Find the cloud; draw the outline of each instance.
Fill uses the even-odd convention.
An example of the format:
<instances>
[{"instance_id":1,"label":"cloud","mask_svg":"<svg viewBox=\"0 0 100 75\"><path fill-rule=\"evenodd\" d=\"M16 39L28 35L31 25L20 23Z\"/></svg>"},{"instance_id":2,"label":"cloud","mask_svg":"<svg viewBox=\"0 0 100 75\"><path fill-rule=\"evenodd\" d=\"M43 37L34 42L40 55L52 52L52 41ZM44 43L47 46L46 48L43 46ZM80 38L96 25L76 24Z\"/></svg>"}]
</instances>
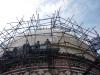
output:
<instances>
[{"instance_id":1,"label":"cloud","mask_svg":"<svg viewBox=\"0 0 100 75\"><path fill-rule=\"evenodd\" d=\"M43 18L45 16L49 15L53 13L57 10L59 10L60 7L63 11L64 10L64 6L70 4L68 2L70 1L66 0L55 0L57 1L53 0L49 1L50 0L0 0L0 24L1 26L0 30L2 30L2 28L7 24L5 23L16 21L16 17L20 18L19 19L24 16L24 19L29 19L30 15L31 17L33 13L36 13L36 11L39 13L41 18Z\"/></svg>"},{"instance_id":2,"label":"cloud","mask_svg":"<svg viewBox=\"0 0 100 75\"><path fill-rule=\"evenodd\" d=\"M94 1L90 0L86 1L88 0L71 0L68 6L68 8L65 7L64 14L63 13L64 17L66 14L66 17L72 17L70 16L74 15L74 19L80 24L82 21L84 23L84 27L88 28L89 26L91 28L95 26L97 27L96 30L100 32L99 28L100 29L99 23L100 25L100 16L99 18L100 14L100 9L99 11L100 7L99 3L100 1L96 0Z\"/></svg>"},{"instance_id":3,"label":"cloud","mask_svg":"<svg viewBox=\"0 0 100 75\"><path fill-rule=\"evenodd\" d=\"M1 26L0 30L2 30L2 29L5 25L6 23L16 21L16 17L20 18L19 19L24 16L25 19L29 19L30 16L34 13L36 13L36 11L39 13L41 18L46 17L44 16L50 15L55 12L55 11L60 9L61 16L65 17L65 18L73 16L71 15L75 15L74 17L79 23L83 21L86 24L90 24L94 25L92 24L98 25L100 22L100 16L99 18L100 14L99 16L100 11L99 10L100 6L98 0L93 1L89 0L88 1L86 0L0 0L0 26ZM100 26L96 26L99 27L100 29Z\"/></svg>"},{"instance_id":4,"label":"cloud","mask_svg":"<svg viewBox=\"0 0 100 75\"><path fill-rule=\"evenodd\" d=\"M63 6L67 5L66 6L70 3L69 2L68 0L55 0L57 1L51 0L51 3L49 0L45 0L47 1L42 5L44 6L41 6L40 11L39 10L41 17L48 15L50 15L56 11L60 9L62 11L63 11L65 7Z\"/></svg>"},{"instance_id":5,"label":"cloud","mask_svg":"<svg viewBox=\"0 0 100 75\"><path fill-rule=\"evenodd\" d=\"M36 12L36 11L40 6L41 5L43 4L45 0L0 0L0 27L1 25L0 30L2 30L2 28L7 24L5 23L16 21L16 17L20 18L24 16L26 18L30 17L32 14Z\"/></svg>"}]
</instances>

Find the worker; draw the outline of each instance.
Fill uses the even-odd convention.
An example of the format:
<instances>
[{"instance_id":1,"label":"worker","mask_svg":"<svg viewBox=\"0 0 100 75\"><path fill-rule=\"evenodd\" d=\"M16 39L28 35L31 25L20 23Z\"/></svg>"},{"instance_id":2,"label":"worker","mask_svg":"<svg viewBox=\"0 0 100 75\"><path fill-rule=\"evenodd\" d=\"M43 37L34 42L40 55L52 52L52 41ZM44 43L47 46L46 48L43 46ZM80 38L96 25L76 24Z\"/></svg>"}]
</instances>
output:
<instances>
[{"instance_id":1,"label":"worker","mask_svg":"<svg viewBox=\"0 0 100 75\"><path fill-rule=\"evenodd\" d=\"M48 38L47 40L46 38L45 44L50 45L51 43Z\"/></svg>"},{"instance_id":2,"label":"worker","mask_svg":"<svg viewBox=\"0 0 100 75\"><path fill-rule=\"evenodd\" d=\"M35 43L35 48L38 49L40 48L40 41L37 41L36 45Z\"/></svg>"},{"instance_id":3,"label":"worker","mask_svg":"<svg viewBox=\"0 0 100 75\"><path fill-rule=\"evenodd\" d=\"M50 48L51 42L48 40L50 39L46 39L45 43L48 49L49 46Z\"/></svg>"}]
</instances>

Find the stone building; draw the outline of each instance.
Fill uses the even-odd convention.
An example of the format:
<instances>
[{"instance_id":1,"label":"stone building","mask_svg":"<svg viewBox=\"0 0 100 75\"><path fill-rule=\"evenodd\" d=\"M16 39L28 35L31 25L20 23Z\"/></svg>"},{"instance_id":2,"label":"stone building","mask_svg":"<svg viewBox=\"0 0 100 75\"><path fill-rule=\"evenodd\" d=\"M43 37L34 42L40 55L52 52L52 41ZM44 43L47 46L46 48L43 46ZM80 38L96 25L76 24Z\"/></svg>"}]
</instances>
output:
<instances>
[{"instance_id":1,"label":"stone building","mask_svg":"<svg viewBox=\"0 0 100 75\"><path fill-rule=\"evenodd\" d=\"M10 29L6 29L3 31L2 32L0 36L1 41L0 46L1 44L1 49L0 66L0 74L3 75L100 75L100 65L99 56L97 52L97 51L99 48L99 40L95 40L98 42L92 41L94 38L95 37L99 38L94 32L90 31L87 30L78 25L77 25L70 20L66 20L58 16L55 16L57 17L42 19L38 19L36 20L32 19L28 21L22 21L14 23L10 23L15 25Z\"/></svg>"}]
</instances>

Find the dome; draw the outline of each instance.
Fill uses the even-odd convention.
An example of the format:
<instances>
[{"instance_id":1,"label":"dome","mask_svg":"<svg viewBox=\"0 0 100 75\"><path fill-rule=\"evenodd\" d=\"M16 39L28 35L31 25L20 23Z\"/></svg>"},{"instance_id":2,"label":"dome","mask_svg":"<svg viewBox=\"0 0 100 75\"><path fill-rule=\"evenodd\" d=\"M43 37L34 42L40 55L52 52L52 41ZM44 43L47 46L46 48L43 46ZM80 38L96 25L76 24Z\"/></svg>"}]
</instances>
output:
<instances>
[{"instance_id":1,"label":"dome","mask_svg":"<svg viewBox=\"0 0 100 75\"><path fill-rule=\"evenodd\" d=\"M19 35L15 37L15 39L12 43L7 46L11 47L9 49L11 50L15 47L20 47L22 46L28 41L29 44L32 45L33 45L38 41L41 43L39 44L44 44L46 40L46 39L50 39L49 40L52 44L52 46L58 47L58 44L60 48L60 52L63 53L63 52L68 53L79 55L86 54L84 55L87 59L94 60L95 60L96 56L96 53L91 51L92 52L88 52L86 53L87 48L88 50L90 49L88 44L83 42L81 41L83 40L81 40L77 37L68 32L66 33L65 33L61 30L60 29L56 29L56 28L52 30L52 36L51 33L51 29L49 28L44 28L46 29L41 30L43 29L39 30L38 30L34 32L30 32L33 34L30 34L26 32L26 35L22 34L24 35L21 34L21 37L19 33Z\"/></svg>"}]
</instances>

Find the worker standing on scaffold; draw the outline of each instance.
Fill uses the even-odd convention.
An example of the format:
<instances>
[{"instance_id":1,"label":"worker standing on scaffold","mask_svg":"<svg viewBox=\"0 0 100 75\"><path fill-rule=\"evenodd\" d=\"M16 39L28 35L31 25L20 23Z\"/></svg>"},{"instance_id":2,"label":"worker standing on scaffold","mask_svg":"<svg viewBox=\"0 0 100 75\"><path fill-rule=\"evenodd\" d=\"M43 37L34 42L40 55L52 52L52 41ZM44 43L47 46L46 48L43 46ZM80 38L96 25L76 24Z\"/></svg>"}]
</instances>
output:
<instances>
[{"instance_id":1,"label":"worker standing on scaffold","mask_svg":"<svg viewBox=\"0 0 100 75\"><path fill-rule=\"evenodd\" d=\"M49 39L46 39L45 43L47 47L47 48L51 47L50 44L51 46L51 41L50 43Z\"/></svg>"},{"instance_id":2,"label":"worker standing on scaffold","mask_svg":"<svg viewBox=\"0 0 100 75\"><path fill-rule=\"evenodd\" d=\"M37 41L36 45L35 43L35 48L38 49L40 49L40 41Z\"/></svg>"}]
</instances>

